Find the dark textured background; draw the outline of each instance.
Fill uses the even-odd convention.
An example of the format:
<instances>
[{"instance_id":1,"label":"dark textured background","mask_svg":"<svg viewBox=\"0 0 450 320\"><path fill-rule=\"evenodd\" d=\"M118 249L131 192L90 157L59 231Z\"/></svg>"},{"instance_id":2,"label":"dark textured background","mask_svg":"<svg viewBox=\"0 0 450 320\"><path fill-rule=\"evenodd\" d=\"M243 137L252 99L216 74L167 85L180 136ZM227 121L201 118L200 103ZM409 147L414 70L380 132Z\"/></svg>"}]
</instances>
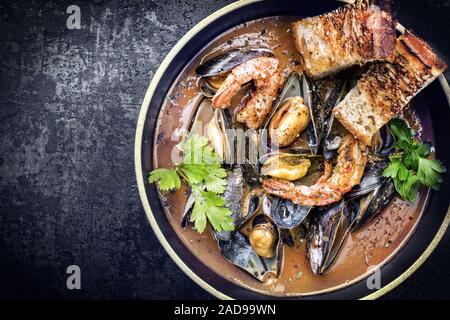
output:
<instances>
[{"instance_id":1,"label":"dark textured background","mask_svg":"<svg viewBox=\"0 0 450 320\"><path fill-rule=\"evenodd\" d=\"M169 258L150 229L140 202L135 182L133 156L135 125L139 108L151 78L164 57L181 36L203 18L232 1L137 1L133 0L93 1L0 1L0 249L0 298L212 298L183 274ZM395 7L398 19L430 42L449 61L450 0L424 1L396 0ZM450 259L450 237L448 232L431 257L414 275L384 298L450 298L450 276L447 270ZM65 268L71 264L80 265L82 272L82 290L67 291ZM81 6L82 30L67 30L65 10L71 3Z\"/></svg>"}]
</instances>

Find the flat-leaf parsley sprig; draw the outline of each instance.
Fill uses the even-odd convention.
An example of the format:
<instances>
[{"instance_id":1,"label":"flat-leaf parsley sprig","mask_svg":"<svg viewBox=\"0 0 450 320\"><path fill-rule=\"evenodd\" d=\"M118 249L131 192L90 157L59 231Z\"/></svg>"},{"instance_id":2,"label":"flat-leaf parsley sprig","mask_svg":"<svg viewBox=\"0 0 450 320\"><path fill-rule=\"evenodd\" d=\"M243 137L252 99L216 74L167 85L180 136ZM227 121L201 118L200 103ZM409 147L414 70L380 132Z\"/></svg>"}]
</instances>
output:
<instances>
[{"instance_id":1,"label":"flat-leaf parsley sprig","mask_svg":"<svg viewBox=\"0 0 450 320\"><path fill-rule=\"evenodd\" d=\"M162 191L179 190L182 178L189 187L190 187L195 199L194 205L190 219L194 224L195 229L201 233L204 231L208 220L215 231L220 231L227 230L232 231L234 227L231 216L231 211L225 207L225 201L222 195L224 193L227 182L226 179L227 174L224 168L221 167L221 159L214 151L207 138L195 134L193 134L176 146L181 150L183 154L182 162L171 169L163 168L156 169L151 172L148 181L151 183L156 182Z\"/></svg>"},{"instance_id":2,"label":"flat-leaf parsley sprig","mask_svg":"<svg viewBox=\"0 0 450 320\"><path fill-rule=\"evenodd\" d=\"M392 178L397 192L404 199L411 202L415 201L417 193L421 185L433 188L434 190L438 190L443 179L441 175L447 170L440 160L429 159L431 151L429 145L414 138L415 132L407 126L403 120L397 119L390 120L389 126L396 140L394 147L396 151L390 158L389 166L383 171L383 176Z\"/></svg>"}]
</instances>

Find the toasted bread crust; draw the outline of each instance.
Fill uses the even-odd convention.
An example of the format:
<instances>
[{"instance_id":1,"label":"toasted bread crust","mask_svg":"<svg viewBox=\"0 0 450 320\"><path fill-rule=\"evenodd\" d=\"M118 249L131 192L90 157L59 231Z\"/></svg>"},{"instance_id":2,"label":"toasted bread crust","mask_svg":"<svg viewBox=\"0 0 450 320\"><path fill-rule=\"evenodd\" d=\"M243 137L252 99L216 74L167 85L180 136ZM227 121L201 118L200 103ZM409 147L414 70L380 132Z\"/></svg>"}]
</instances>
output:
<instances>
[{"instance_id":1,"label":"toasted bread crust","mask_svg":"<svg viewBox=\"0 0 450 320\"><path fill-rule=\"evenodd\" d=\"M383 5L377 5L380 1L368 0L358 0L353 4L348 4L333 11L319 16L303 19L292 24L292 33L295 45L300 54L304 71L307 75L313 78L321 78L351 66L377 60L391 60L395 41L395 20L386 1L381 1Z\"/></svg>"},{"instance_id":2,"label":"toasted bread crust","mask_svg":"<svg viewBox=\"0 0 450 320\"><path fill-rule=\"evenodd\" d=\"M354 104L350 103L351 97L350 93L333 111L336 118L342 123L345 128L366 145L370 144L373 136L379 129L402 110L409 102L409 101L446 69L446 63L438 57L427 43L407 30L403 35L398 38L396 43L393 62L374 63L358 82L356 88L352 89L360 91L360 105L364 105L364 109L357 120L352 111Z\"/></svg>"}]
</instances>

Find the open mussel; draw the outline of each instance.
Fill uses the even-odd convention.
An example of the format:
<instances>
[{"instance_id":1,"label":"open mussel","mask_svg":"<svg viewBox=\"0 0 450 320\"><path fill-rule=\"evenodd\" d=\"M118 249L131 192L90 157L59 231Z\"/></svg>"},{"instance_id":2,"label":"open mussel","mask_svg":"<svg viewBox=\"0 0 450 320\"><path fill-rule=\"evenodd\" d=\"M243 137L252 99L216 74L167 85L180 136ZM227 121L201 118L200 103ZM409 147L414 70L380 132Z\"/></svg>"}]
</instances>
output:
<instances>
[{"instance_id":1,"label":"open mussel","mask_svg":"<svg viewBox=\"0 0 450 320\"><path fill-rule=\"evenodd\" d=\"M335 79L323 80L313 83L303 75L293 72L286 81L275 103L272 111L267 118L263 127L261 139L261 146L266 153L272 151L275 147L282 148L290 145L295 142L302 132L306 129L306 139L311 153L317 154L320 148L323 138L328 134L332 124L329 120L331 116L331 111L342 94L344 85L344 81L340 79Z\"/></svg>"},{"instance_id":2,"label":"open mussel","mask_svg":"<svg viewBox=\"0 0 450 320\"><path fill-rule=\"evenodd\" d=\"M303 93L301 85L301 78L297 73L292 72L286 81L277 99L274 104L273 108L271 112L266 119L263 125L263 130L261 130L260 139L261 146L260 147L263 153L271 152L273 147L278 147L276 139L273 142L271 136L270 131L274 132L274 130L270 130L270 127L274 128L279 125L279 121L284 113L283 108L286 104L292 98L303 98ZM298 136L295 133L294 136ZM309 108L308 111L309 114Z\"/></svg>"},{"instance_id":3,"label":"open mussel","mask_svg":"<svg viewBox=\"0 0 450 320\"><path fill-rule=\"evenodd\" d=\"M352 231L358 230L384 210L393 198L395 194L395 187L391 179L386 178L381 175L388 164L387 160L370 163L366 168L362 179L359 185L355 186L347 195L346 197L355 214L352 224Z\"/></svg>"},{"instance_id":4,"label":"open mussel","mask_svg":"<svg viewBox=\"0 0 450 320\"><path fill-rule=\"evenodd\" d=\"M260 281L265 282L274 277L278 277L281 273L283 262L283 251L282 238L280 234L280 230L269 217L263 214L259 214L253 218L248 236L239 231L232 232L226 240L217 237L217 232L214 235L222 255L225 259L249 273Z\"/></svg>"},{"instance_id":5,"label":"open mussel","mask_svg":"<svg viewBox=\"0 0 450 320\"><path fill-rule=\"evenodd\" d=\"M311 268L314 274L319 275L324 274L331 265L338 254L342 246L350 231L351 224L353 220L353 212L351 207L349 207L347 202L344 200L325 207L317 207L312 214L307 235L306 255Z\"/></svg>"},{"instance_id":6,"label":"open mussel","mask_svg":"<svg viewBox=\"0 0 450 320\"><path fill-rule=\"evenodd\" d=\"M218 154L225 164L230 164L234 162L234 132L231 130L233 122L231 112L227 109L216 109L212 107L211 99L203 98L198 101L193 110L193 115L189 121L188 128L189 134L196 134L207 137L216 154Z\"/></svg>"},{"instance_id":7,"label":"open mussel","mask_svg":"<svg viewBox=\"0 0 450 320\"><path fill-rule=\"evenodd\" d=\"M258 255L265 258L272 258L275 254L277 244L280 236L277 229L276 225L265 215L258 215L253 219L252 224L252 228L249 234L249 239L250 243Z\"/></svg>"},{"instance_id":8,"label":"open mussel","mask_svg":"<svg viewBox=\"0 0 450 320\"><path fill-rule=\"evenodd\" d=\"M330 112L323 107L320 103L319 96L315 93L311 83L304 75L301 80L301 84L304 102L309 108L311 121L309 123L306 130L307 140L309 146L313 154L317 154L319 150L320 143L324 134L324 124L327 116Z\"/></svg>"},{"instance_id":9,"label":"open mussel","mask_svg":"<svg viewBox=\"0 0 450 320\"><path fill-rule=\"evenodd\" d=\"M273 52L267 49L261 48L235 48L237 49L232 49L206 60L196 68L197 75L200 76L199 85L202 92L206 97L213 97L216 92L226 77L228 73L239 65L253 58L264 56L273 56Z\"/></svg>"},{"instance_id":10,"label":"open mussel","mask_svg":"<svg viewBox=\"0 0 450 320\"><path fill-rule=\"evenodd\" d=\"M189 134L193 134L204 135L204 133L206 126L210 121L213 117L214 113L214 109L212 106L211 100L206 98L200 98L195 105L192 111L192 115L188 123L187 129Z\"/></svg>"},{"instance_id":11,"label":"open mussel","mask_svg":"<svg viewBox=\"0 0 450 320\"><path fill-rule=\"evenodd\" d=\"M264 214L260 214L253 218L251 229L249 233L249 241L255 251L263 260L268 269L277 276L280 275L283 264L283 253L284 255L283 240L281 234L281 229L273 222L271 218Z\"/></svg>"},{"instance_id":12,"label":"open mussel","mask_svg":"<svg viewBox=\"0 0 450 320\"><path fill-rule=\"evenodd\" d=\"M261 282L265 281L268 273L272 273L263 259L256 252L251 245L247 237L247 236L238 231L231 235L230 239L226 240L216 239L222 256L228 261L246 271Z\"/></svg>"},{"instance_id":13,"label":"open mussel","mask_svg":"<svg viewBox=\"0 0 450 320\"><path fill-rule=\"evenodd\" d=\"M276 111L271 120L269 126L269 135L273 143L280 147L285 147L291 145L300 135L306 128L310 120L310 115L308 107L303 103L304 101L302 97L298 96L294 96L287 99L280 108Z\"/></svg>"},{"instance_id":14,"label":"open mussel","mask_svg":"<svg viewBox=\"0 0 450 320\"><path fill-rule=\"evenodd\" d=\"M357 212L352 227L352 231L358 230L363 226L372 220L387 207L390 202L393 198L395 194L395 188L394 184L391 179L384 179L377 188L365 196L358 199L354 199L351 203L355 212Z\"/></svg>"}]
</instances>

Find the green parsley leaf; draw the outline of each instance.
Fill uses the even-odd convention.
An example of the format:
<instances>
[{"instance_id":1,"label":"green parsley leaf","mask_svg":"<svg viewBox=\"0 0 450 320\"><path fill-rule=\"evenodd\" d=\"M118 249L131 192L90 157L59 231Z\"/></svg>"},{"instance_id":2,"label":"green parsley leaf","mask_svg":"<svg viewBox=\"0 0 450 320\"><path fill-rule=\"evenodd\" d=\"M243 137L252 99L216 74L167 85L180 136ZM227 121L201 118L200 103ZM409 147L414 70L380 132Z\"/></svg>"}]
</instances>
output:
<instances>
[{"instance_id":1,"label":"green parsley leaf","mask_svg":"<svg viewBox=\"0 0 450 320\"><path fill-rule=\"evenodd\" d=\"M204 180L205 186L208 191L210 191L214 192L218 194L222 194L225 190L225 187L227 183L225 178L227 175L226 171L218 165L208 165L206 169L208 172L208 176L206 176Z\"/></svg>"},{"instance_id":2,"label":"green parsley leaf","mask_svg":"<svg viewBox=\"0 0 450 320\"><path fill-rule=\"evenodd\" d=\"M420 179L421 183L436 190L439 190L439 186L443 179L440 174L446 171L446 169L439 160L432 160L424 158L419 158L419 163L418 170L417 174Z\"/></svg>"},{"instance_id":3,"label":"green parsley leaf","mask_svg":"<svg viewBox=\"0 0 450 320\"><path fill-rule=\"evenodd\" d=\"M181 183L180 176L190 186L191 190L194 194L195 200L190 219L194 224L194 228L201 233L205 230L208 220L216 231L230 230L234 230L234 225L231 216L231 211L225 207L225 201L221 195L225 190L227 173L221 166L221 160L210 145L208 139L199 135L193 134L176 146L183 152L183 161L174 169L168 169L160 168L151 172L149 178L149 183L157 182L161 190L166 191L180 188Z\"/></svg>"},{"instance_id":4,"label":"green parsley leaf","mask_svg":"<svg viewBox=\"0 0 450 320\"><path fill-rule=\"evenodd\" d=\"M391 159L390 163L385 169L383 173L383 175L384 177L395 178L397 175L400 168L401 163L402 162L397 159Z\"/></svg>"},{"instance_id":5,"label":"green parsley leaf","mask_svg":"<svg viewBox=\"0 0 450 320\"><path fill-rule=\"evenodd\" d=\"M185 164L191 164L195 165L200 164L212 164L221 162L220 156L215 153L212 147L208 145L209 143L208 138L194 134L185 141L178 145L184 153L183 162Z\"/></svg>"},{"instance_id":6,"label":"green parsley leaf","mask_svg":"<svg viewBox=\"0 0 450 320\"><path fill-rule=\"evenodd\" d=\"M390 162L387 168L383 171L383 176L392 178L397 192L402 198L408 201L414 201L421 185L423 185L438 190L442 179L441 173L445 172L446 170L442 163L437 160L428 159L431 149L429 144L421 142L414 138L415 132L409 128L405 122L399 119L392 119L389 124L391 130L396 139L394 146L398 152L390 157Z\"/></svg>"},{"instance_id":7,"label":"green parsley leaf","mask_svg":"<svg viewBox=\"0 0 450 320\"><path fill-rule=\"evenodd\" d=\"M200 234L205 230L207 217L215 231L220 231L226 230L230 231L234 230L234 225L231 216L231 211L224 206L224 199L213 192L204 191L196 192L196 201L191 216L191 221L195 221L195 228Z\"/></svg>"},{"instance_id":8,"label":"green parsley leaf","mask_svg":"<svg viewBox=\"0 0 450 320\"><path fill-rule=\"evenodd\" d=\"M417 175L411 174L410 174L403 186L403 190L402 190L404 198L408 201L412 202L415 201L417 193L418 193L420 186L420 180Z\"/></svg>"},{"instance_id":9,"label":"green parsley leaf","mask_svg":"<svg viewBox=\"0 0 450 320\"><path fill-rule=\"evenodd\" d=\"M199 233L201 233L205 230L207 222L207 218L204 205L202 201L196 198L196 199L191 215L190 220L194 222L195 222L194 227Z\"/></svg>"},{"instance_id":10,"label":"green parsley leaf","mask_svg":"<svg viewBox=\"0 0 450 320\"><path fill-rule=\"evenodd\" d=\"M411 150L407 153L405 155L403 159L404 164L409 168L416 170L417 170L419 159L419 155L417 151L413 149L414 150Z\"/></svg>"},{"instance_id":11,"label":"green parsley leaf","mask_svg":"<svg viewBox=\"0 0 450 320\"><path fill-rule=\"evenodd\" d=\"M413 132L402 119L392 119L389 124L391 130L397 139L397 141L401 141L403 140L410 141L411 137L413 136Z\"/></svg>"},{"instance_id":12,"label":"green parsley leaf","mask_svg":"<svg viewBox=\"0 0 450 320\"><path fill-rule=\"evenodd\" d=\"M406 181L408 178L410 174L409 170L408 169L403 163L404 162L399 162L399 169L397 175L401 182L402 181Z\"/></svg>"},{"instance_id":13,"label":"green parsley leaf","mask_svg":"<svg viewBox=\"0 0 450 320\"><path fill-rule=\"evenodd\" d=\"M180 171L186 175L189 184L199 184L203 182L206 176L208 176L208 172L203 164L182 164L180 170Z\"/></svg>"},{"instance_id":14,"label":"green parsley leaf","mask_svg":"<svg viewBox=\"0 0 450 320\"><path fill-rule=\"evenodd\" d=\"M179 189L181 185L181 181L175 169L170 169L160 168L152 171L148 179L149 183L157 182L161 190L166 191Z\"/></svg>"},{"instance_id":15,"label":"green parsley leaf","mask_svg":"<svg viewBox=\"0 0 450 320\"><path fill-rule=\"evenodd\" d=\"M431 148L429 144L425 143L419 143L416 150L418 154L418 156L419 156L424 158L429 156L431 152Z\"/></svg>"},{"instance_id":16,"label":"green parsley leaf","mask_svg":"<svg viewBox=\"0 0 450 320\"><path fill-rule=\"evenodd\" d=\"M231 217L231 211L224 206L224 199L218 196L212 192L203 192L203 193L206 214L211 224L216 231L224 231L222 230L230 231L234 231L234 226L233 221Z\"/></svg>"}]
</instances>

